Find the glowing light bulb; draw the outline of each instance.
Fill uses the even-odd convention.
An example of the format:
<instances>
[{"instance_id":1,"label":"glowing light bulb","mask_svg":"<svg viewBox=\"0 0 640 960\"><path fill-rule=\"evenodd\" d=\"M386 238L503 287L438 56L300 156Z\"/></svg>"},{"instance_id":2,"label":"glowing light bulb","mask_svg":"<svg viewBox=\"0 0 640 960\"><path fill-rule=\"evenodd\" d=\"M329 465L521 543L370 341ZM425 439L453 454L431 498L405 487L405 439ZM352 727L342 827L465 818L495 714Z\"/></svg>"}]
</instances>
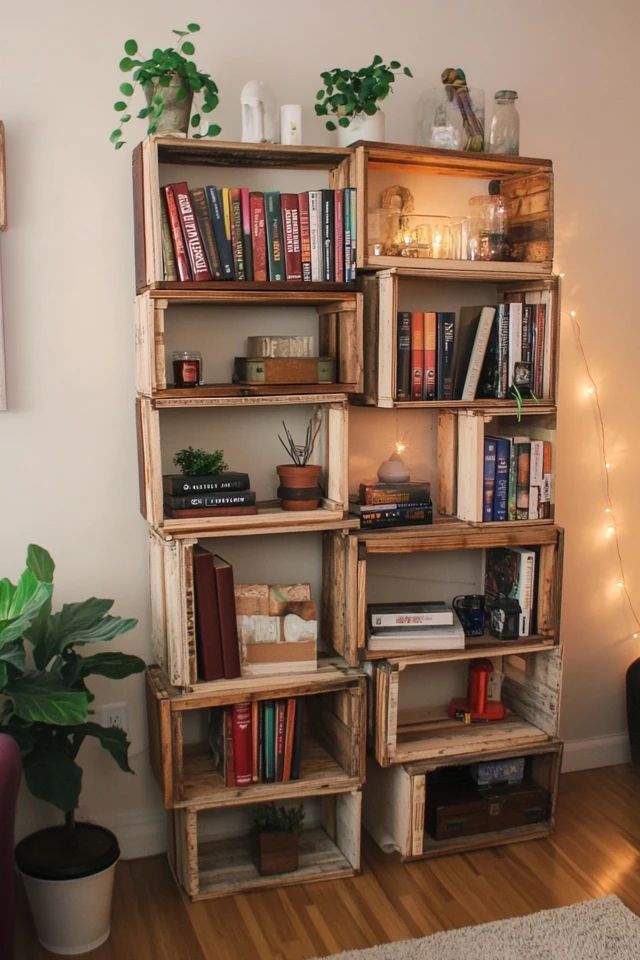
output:
<instances>
[{"instance_id":1,"label":"glowing light bulb","mask_svg":"<svg viewBox=\"0 0 640 960\"><path fill-rule=\"evenodd\" d=\"M640 635L638 632L634 632L632 635L633 640L634 639L638 639L638 638Z\"/></svg>"},{"instance_id":2,"label":"glowing light bulb","mask_svg":"<svg viewBox=\"0 0 640 960\"><path fill-rule=\"evenodd\" d=\"M614 534L615 532L615 526L611 525L607 527L607 534L610 536Z\"/></svg>"},{"instance_id":3,"label":"glowing light bulb","mask_svg":"<svg viewBox=\"0 0 640 960\"><path fill-rule=\"evenodd\" d=\"M619 589L623 589L624 587L624 581L620 580L618 580L616 585Z\"/></svg>"},{"instance_id":4,"label":"glowing light bulb","mask_svg":"<svg viewBox=\"0 0 640 960\"><path fill-rule=\"evenodd\" d=\"M562 279L564 279L566 275L565 273L560 273L559 276Z\"/></svg>"},{"instance_id":5,"label":"glowing light bulb","mask_svg":"<svg viewBox=\"0 0 640 960\"><path fill-rule=\"evenodd\" d=\"M611 467L611 463L607 461L604 464L605 469L609 470Z\"/></svg>"},{"instance_id":6,"label":"glowing light bulb","mask_svg":"<svg viewBox=\"0 0 640 960\"><path fill-rule=\"evenodd\" d=\"M407 448L407 444L402 441L397 441L395 444L395 451L400 457L404 453Z\"/></svg>"},{"instance_id":7,"label":"glowing light bulb","mask_svg":"<svg viewBox=\"0 0 640 960\"><path fill-rule=\"evenodd\" d=\"M596 392L595 391L594 387L590 385L591 386L586 387L586 391L587 395L592 395Z\"/></svg>"},{"instance_id":8,"label":"glowing light bulb","mask_svg":"<svg viewBox=\"0 0 640 960\"><path fill-rule=\"evenodd\" d=\"M569 315L573 318L577 317L576 316L576 312L575 310L571 310L569 313Z\"/></svg>"},{"instance_id":9,"label":"glowing light bulb","mask_svg":"<svg viewBox=\"0 0 640 960\"><path fill-rule=\"evenodd\" d=\"M605 509L604 507L604 512L606 513L610 513L612 512L610 507L606 507Z\"/></svg>"}]
</instances>

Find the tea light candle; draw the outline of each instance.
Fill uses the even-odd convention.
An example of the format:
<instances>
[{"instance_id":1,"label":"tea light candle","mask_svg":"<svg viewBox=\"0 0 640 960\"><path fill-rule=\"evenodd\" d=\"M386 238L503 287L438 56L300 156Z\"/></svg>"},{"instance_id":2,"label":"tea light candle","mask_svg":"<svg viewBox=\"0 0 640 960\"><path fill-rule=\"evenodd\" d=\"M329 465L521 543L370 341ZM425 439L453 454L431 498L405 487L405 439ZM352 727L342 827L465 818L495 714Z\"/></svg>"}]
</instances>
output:
<instances>
[{"instance_id":1,"label":"tea light candle","mask_svg":"<svg viewBox=\"0 0 640 960\"><path fill-rule=\"evenodd\" d=\"M197 351L177 351L172 354L173 375L175 387L180 388L194 388L200 385L201 381L202 359L201 354Z\"/></svg>"}]
</instances>

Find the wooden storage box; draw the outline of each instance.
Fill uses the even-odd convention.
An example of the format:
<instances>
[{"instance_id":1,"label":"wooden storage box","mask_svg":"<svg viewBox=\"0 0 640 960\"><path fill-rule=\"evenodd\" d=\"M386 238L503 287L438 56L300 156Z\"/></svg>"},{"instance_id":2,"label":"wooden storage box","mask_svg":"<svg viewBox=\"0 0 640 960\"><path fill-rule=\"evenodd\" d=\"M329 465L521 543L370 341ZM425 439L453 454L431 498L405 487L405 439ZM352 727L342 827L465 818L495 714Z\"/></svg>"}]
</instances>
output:
<instances>
[{"instance_id":1,"label":"wooden storage box","mask_svg":"<svg viewBox=\"0 0 640 960\"><path fill-rule=\"evenodd\" d=\"M469 200L471 196L488 193L488 182L494 178L500 181L502 194L507 198L509 218L509 240L518 262L491 262L460 260L410 259L411 267L436 275L463 273L483 276L498 272L508 276L541 276L551 271L553 256L553 174L551 161L542 159L433 149L424 147L376 143L363 143L355 147L352 163L351 184L357 188L359 232L358 268L407 267L407 257L373 256L368 241L366 226L367 212L380 206L380 192L393 185L400 185L410 190L415 200L414 214L445 214L450 217L469 216Z\"/></svg>"},{"instance_id":2,"label":"wooden storage box","mask_svg":"<svg viewBox=\"0 0 640 960\"><path fill-rule=\"evenodd\" d=\"M444 651L439 663L429 665L429 678L423 673L412 673L421 667L413 656L375 662L372 685L375 702L375 724L370 732L377 762L382 766L426 759L477 754L482 750L509 750L512 754L529 745L547 743L558 735L562 656L562 649L558 647L536 652L509 653L505 643L504 655L495 654L493 661L502 673L502 702L507 708L506 719L499 721L465 724L459 720L449 718L447 710L450 697L463 695L466 689L466 673L450 669L457 659L453 650L447 658ZM474 655L464 651L468 658Z\"/></svg>"},{"instance_id":3,"label":"wooden storage box","mask_svg":"<svg viewBox=\"0 0 640 960\"><path fill-rule=\"evenodd\" d=\"M368 763L367 777L368 785L363 811L364 825L385 852L398 851L403 860L424 858L542 837L551 833L554 828L562 750L562 743L553 739L544 744L519 748L517 752L489 750L478 754L474 760L496 760L512 756L525 758L525 778L523 786L532 796L529 813L532 822L527 822L527 813L520 810L519 823L509 823L507 816L496 810L493 817L489 814L472 832L437 839L427 830L427 824L437 821L438 794L435 785L438 775L453 768L462 771L473 762L474 757L448 757L382 769L372 760ZM463 818L462 830L472 826ZM543 818L533 820L541 811Z\"/></svg>"},{"instance_id":4,"label":"wooden storage box","mask_svg":"<svg viewBox=\"0 0 640 960\"><path fill-rule=\"evenodd\" d=\"M296 147L268 144L244 144L203 139L199 140L151 136L136 147L133 155L136 288L138 292L148 289L214 289L218 287L234 287L238 290L254 288L261 285L244 281L192 282L167 282L163 280L160 186L164 184L186 180L190 189L214 183L218 186L246 186L254 190L276 189L293 192L316 188L323 183L333 189L349 186L351 150L327 147ZM284 282L277 284L282 289L293 289L296 284ZM348 289L348 285L325 284L327 288ZM299 289L310 288L312 284L298 284Z\"/></svg>"},{"instance_id":5,"label":"wooden storage box","mask_svg":"<svg viewBox=\"0 0 640 960\"><path fill-rule=\"evenodd\" d=\"M313 673L291 677L277 677L224 680L205 685L207 690L181 694L168 684L162 671L156 666L147 671L147 710L152 768L162 790L165 806L201 809L226 806L230 803L244 805L287 797L300 797L325 791L354 789L362 783L364 775L366 680L362 674L330 660ZM228 787L221 772L214 769L207 738L209 709L256 700L284 699L288 697L304 697L304 733L300 779L293 780Z\"/></svg>"},{"instance_id":6,"label":"wooden storage box","mask_svg":"<svg viewBox=\"0 0 640 960\"><path fill-rule=\"evenodd\" d=\"M549 795L547 789L527 784L515 784L482 791L476 786L461 790L459 786L446 789L433 786L430 791L430 802L427 807L426 829L432 838L439 841L461 836L467 836L498 831L545 822L548 814Z\"/></svg>"},{"instance_id":7,"label":"wooden storage box","mask_svg":"<svg viewBox=\"0 0 640 960\"><path fill-rule=\"evenodd\" d=\"M481 567L482 552L491 547L532 547L538 551L537 578L536 634L513 641L499 641L488 635L466 639L466 649L413 654L402 659L402 664L425 663L547 648L558 643L557 625L560 607L563 531L547 523L520 524L516 523L484 524L476 526L450 521L442 521L426 527L367 531L335 532L325 535L324 591L323 629L336 651L355 667L361 660L385 658L385 652L374 653L367 650L366 604L370 602L441 600L449 602L455 594L484 592ZM458 572L447 569L448 584L444 587L442 570L431 585L425 575L416 582L416 574L406 569L421 554L435 554L450 566L453 552L459 553L463 568ZM471 564L469 551L476 551L478 560ZM399 575L397 582L392 577L396 567Z\"/></svg>"},{"instance_id":8,"label":"wooden storage box","mask_svg":"<svg viewBox=\"0 0 640 960\"><path fill-rule=\"evenodd\" d=\"M360 392L363 387L362 326L362 294L316 290L317 284L308 284L309 290L287 292L263 289L238 292L235 283L230 282L215 290L153 290L136 297L136 376L138 393L155 401L204 400L253 397L294 397L299 393L304 395ZM314 339L318 351L334 360L337 374L331 383L321 383L306 374L306 382L240 384L232 382L233 358L245 354L248 339L260 333L284 333L289 330L299 334L302 330ZM184 349L186 341L202 353L204 385L194 388L180 389L173 387L171 351Z\"/></svg>"},{"instance_id":9,"label":"wooden storage box","mask_svg":"<svg viewBox=\"0 0 640 960\"><path fill-rule=\"evenodd\" d=\"M363 276L361 282L364 298L364 353L365 357L364 392L358 402L385 408L413 409L420 408L435 410L475 409L491 415L515 415L517 407L514 399L439 400L397 400L397 317L399 311L455 311L457 318L462 306L498 305L511 295L522 294L526 302L543 301L546 306L546 330L548 334L545 362L548 367L548 390L546 395L524 401L523 408L529 414L545 414L554 409L557 395L559 307L559 282L557 277L534 280L513 281L499 274L502 264L491 264L497 275L482 277L473 276L474 262L468 262L461 267L472 272L468 277L433 276L431 271L426 275L416 268L405 266Z\"/></svg>"},{"instance_id":10,"label":"wooden storage box","mask_svg":"<svg viewBox=\"0 0 640 960\"><path fill-rule=\"evenodd\" d=\"M233 809L211 811L188 807L176 810L170 815L171 823L168 854L171 867L177 880L191 900L200 900L280 886L335 879L356 875L360 870L361 791L353 790L310 796L305 828L299 836L298 868L290 872L274 875L260 876L252 854L248 817L243 812L228 826L229 814L233 815Z\"/></svg>"}]
</instances>

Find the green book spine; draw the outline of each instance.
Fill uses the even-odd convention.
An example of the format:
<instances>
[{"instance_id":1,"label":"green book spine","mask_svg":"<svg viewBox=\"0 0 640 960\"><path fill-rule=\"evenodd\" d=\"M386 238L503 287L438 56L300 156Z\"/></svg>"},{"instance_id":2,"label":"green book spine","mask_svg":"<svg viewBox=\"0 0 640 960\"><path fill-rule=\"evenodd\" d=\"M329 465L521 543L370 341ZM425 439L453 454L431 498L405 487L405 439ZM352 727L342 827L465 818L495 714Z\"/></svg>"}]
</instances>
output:
<instances>
[{"instance_id":1,"label":"green book spine","mask_svg":"<svg viewBox=\"0 0 640 960\"><path fill-rule=\"evenodd\" d=\"M284 256L282 237L281 210L280 195L279 191L268 191L264 193L265 207L265 219L268 261L268 272L270 281L283 281L285 277Z\"/></svg>"},{"instance_id":2,"label":"green book spine","mask_svg":"<svg viewBox=\"0 0 640 960\"><path fill-rule=\"evenodd\" d=\"M263 746L264 744L263 782L275 782L275 702L267 699L264 703L264 727Z\"/></svg>"}]
</instances>

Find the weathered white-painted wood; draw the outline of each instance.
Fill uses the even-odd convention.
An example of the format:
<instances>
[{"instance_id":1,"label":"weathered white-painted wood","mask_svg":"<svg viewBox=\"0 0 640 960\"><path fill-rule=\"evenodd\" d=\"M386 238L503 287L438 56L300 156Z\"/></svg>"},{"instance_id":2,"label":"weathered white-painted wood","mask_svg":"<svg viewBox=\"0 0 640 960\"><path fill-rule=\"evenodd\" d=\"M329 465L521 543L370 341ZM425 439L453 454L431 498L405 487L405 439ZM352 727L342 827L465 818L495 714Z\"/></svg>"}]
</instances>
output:
<instances>
[{"instance_id":1,"label":"weathered white-painted wood","mask_svg":"<svg viewBox=\"0 0 640 960\"><path fill-rule=\"evenodd\" d=\"M461 411L458 415L458 452L457 459L458 467L457 490L457 516L462 520L482 523L484 445L484 418L472 412Z\"/></svg>"},{"instance_id":2,"label":"weathered white-painted wood","mask_svg":"<svg viewBox=\"0 0 640 960\"><path fill-rule=\"evenodd\" d=\"M378 381L377 385L378 399L378 406L389 408L394 406L396 386L396 364L397 282L393 276L387 272L382 272L378 277L379 326L378 335Z\"/></svg>"},{"instance_id":3,"label":"weathered white-painted wood","mask_svg":"<svg viewBox=\"0 0 640 960\"><path fill-rule=\"evenodd\" d=\"M335 798L335 817L336 843L339 849L356 872L360 870L361 850L361 818L362 794L359 789L350 793L338 794Z\"/></svg>"}]
</instances>

